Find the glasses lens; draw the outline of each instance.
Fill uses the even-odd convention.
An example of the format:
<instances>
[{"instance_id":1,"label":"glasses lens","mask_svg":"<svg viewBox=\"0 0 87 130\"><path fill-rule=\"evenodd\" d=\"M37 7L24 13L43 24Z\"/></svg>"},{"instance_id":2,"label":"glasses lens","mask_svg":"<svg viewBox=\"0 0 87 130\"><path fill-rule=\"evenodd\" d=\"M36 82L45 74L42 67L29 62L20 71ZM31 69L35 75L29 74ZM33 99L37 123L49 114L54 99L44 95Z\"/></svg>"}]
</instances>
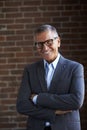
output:
<instances>
[{"instance_id":1,"label":"glasses lens","mask_svg":"<svg viewBox=\"0 0 87 130\"><path fill-rule=\"evenodd\" d=\"M42 48L43 44L39 42L36 42L35 45L37 48Z\"/></svg>"},{"instance_id":2,"label":"glasses lens","mask_svg":"<svg viewBox=\"0 0 87 130\"><path fill-rule=\"evenodd\" d=\"M42 48L43 46L43 44L42 43L38 43L38 48Z\"/></svg>"},{"instance_id":3,"label":"glasses lens","mask_svg":"<svg viewBox=\"0 0 87 130\"><path fill-rule=\"evenodd\" d=\"M49 39L43 42L36 42L35 45L37 48L43 48L44 44L48 46L51 46L53 44L53 40L57 38L56 37L53 39Z\"/></svg>"},{"instance_id":4,"label":"glasses lens","mask_svg":"<svg viewBox=\"0 0 87 130\"><path fill-rule=\"evenodd\" d=\"M53 44L53 39L50 39L46 41L46 45L49 46Z\"/></svg>"}]
</instances>

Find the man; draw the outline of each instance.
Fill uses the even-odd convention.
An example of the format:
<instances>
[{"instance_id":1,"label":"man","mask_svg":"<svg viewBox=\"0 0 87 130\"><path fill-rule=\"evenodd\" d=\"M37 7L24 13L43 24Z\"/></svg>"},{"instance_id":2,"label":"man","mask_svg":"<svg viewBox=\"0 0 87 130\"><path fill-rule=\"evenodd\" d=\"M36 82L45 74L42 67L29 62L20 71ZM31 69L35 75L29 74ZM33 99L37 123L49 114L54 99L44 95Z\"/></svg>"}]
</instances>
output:
<instances>
[{"instance_id":1,"label":"man","mask_svg":"<svg viewBox=\"0 0 87 130\"><path fill-rule=\"evenodd\" d=\"M83 103L84 97L84 78L83 65L74 61L69 60L65 58L59 53L58 49L60 46L60 38L55 27L54 27L50 25L43 25L36 29L34 38L35 40L35 45L38 52L42 58L43 59L39 61L30 65L28 65L25 67L21 85L18 96L17 103L17 109L19 113L23 114L28 116L27 129L28 130L81 130L80 123L79 109L81 108Z\"/></svg>"}]
</instances>

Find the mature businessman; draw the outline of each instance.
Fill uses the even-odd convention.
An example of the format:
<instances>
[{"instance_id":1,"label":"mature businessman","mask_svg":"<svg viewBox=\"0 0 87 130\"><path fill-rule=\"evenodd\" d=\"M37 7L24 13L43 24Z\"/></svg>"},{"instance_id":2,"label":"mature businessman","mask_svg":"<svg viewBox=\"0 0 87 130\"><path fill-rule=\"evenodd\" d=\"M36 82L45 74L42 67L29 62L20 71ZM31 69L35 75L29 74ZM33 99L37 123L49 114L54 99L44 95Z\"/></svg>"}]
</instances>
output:
<instances>
[{"instance_id":1,"label":"mature businessman","mask_svg":"<svg viewBox=\"0 0 87 130\"><path fill-rule=\"evenodd\" d=\"M26 66L24 70L23 76L17 99L17 111L20 113L28 116L27 126L27 130L81 130L81 127L79 109L82 107L84 99L84 72L83 65L79 63L65 58L59 53L58 49L60 46L61 41L57 31L56 28L50 25L41 25L40 27L36 29L34 39L36 48L39 54L42 58L42 60L36 62Z\"/></svg>"}]
</instances>

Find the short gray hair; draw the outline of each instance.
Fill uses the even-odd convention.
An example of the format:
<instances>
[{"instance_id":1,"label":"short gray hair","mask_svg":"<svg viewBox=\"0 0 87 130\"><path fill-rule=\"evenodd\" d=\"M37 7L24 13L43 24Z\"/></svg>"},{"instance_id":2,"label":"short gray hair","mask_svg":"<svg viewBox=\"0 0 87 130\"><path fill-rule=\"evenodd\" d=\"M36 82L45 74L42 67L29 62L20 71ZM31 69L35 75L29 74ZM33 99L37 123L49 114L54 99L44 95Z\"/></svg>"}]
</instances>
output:
<instances>
[{"instance_id":1,"label":"short gray hair","mask_svg":"<svg viewBox=\"0 0 87 130\"><path fill-rule=\"evenodd\" d=\"M35 31L35 35L46 31L51 31L54 32L58 37L58 33L55 27L47 24L46 24L39 26Z\"/></svg>"}]
</instances>

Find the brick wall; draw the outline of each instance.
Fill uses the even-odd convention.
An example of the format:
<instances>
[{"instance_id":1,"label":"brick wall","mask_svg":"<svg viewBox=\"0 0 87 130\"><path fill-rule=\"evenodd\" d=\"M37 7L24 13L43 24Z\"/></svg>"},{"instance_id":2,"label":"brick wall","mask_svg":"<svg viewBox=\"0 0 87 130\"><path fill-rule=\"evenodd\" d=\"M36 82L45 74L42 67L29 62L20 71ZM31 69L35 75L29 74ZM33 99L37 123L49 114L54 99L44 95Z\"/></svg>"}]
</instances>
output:
<instances>
[{"instance_id":1,"label":"brick wall","mask_svg":"<svg viewBox=\"0 0 87 130\"><path fill-rule=\"evenodd\" d=\"M37 60L38 60L39 57L36 52L33 46L33 32L34 30L37 26L45 23L54 25L58 30L61 36L62 41L60 50L62 54L66 57L77 61L83 64L85 69L85 78L86 88L87 86L87 0L0 0L0 130L25 130L26 122L26 118L28 118L17 113L16 108L16 101L18 90L19 87L24 66L28 63L31 63ZM81 110L81 114L82 130L86 130L87 118L87 96L85 96L85 100L83 108Z\"/></svg>"}]
</instances>

